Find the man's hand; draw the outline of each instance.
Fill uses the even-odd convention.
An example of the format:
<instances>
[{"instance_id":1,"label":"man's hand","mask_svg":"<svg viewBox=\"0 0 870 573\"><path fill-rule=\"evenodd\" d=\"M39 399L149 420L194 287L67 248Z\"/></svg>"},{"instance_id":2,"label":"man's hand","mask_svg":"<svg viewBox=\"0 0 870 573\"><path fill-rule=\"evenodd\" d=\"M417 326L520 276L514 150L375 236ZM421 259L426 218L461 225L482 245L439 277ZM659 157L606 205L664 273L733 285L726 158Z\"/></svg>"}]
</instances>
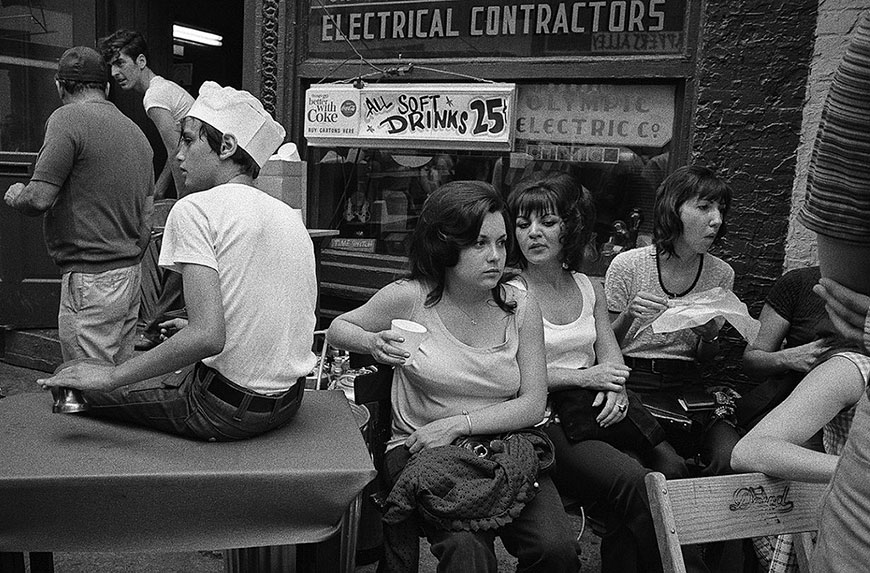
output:
<instances>
[{"instance_id":1,"label":"man's hand","mask_svg":"<svg viewBox=\"0 0 870 573\"><path fill-rule=\"evenodd\" d=\"M39 216L52 207L60 191L60 186L43 181L31 181L27 184L18 182L9 187L4 197L6 204L27 216Z\"/></svg>"},{"instance_id":2,"label":"man's hand","mask_svg":"<svg viewBox=\"0 0 870 573\"><path fill-rule=\"evenodd\" d=\"M797 372L806 373L815 367L820 357L834 346L830 338L823 338L795 347L784 349L780 351L784 363L789 369Z\"/></svg>"},{"instance_id":3,"label":"man's hand","mask_svg":"<svg viewBox=\"0 0 870 573\"><path fill-rule=\"evenodd\" d=\"M851 290L828 278L822 278L819 284L813 287L813 291L825 301L828 314L837 330L848 339L863 344L865 349L870 350L870 334L866 330L867 315L870 308L870 297Z\"/></svg>"},{"instance_id":4,"label":"man's hand","mask_svg":"<svg viewBox=\"0 0 870 573\"><path fill-rule=\"evenodd\" d=\"M24 190L26 184L18 182L11 185L6 192L4 198L5 203L9 206L15 208L15 201L21 194Z\"/></svg>"},{"instance_id":5,"label":"man's hand","mask_svg":"<svg viewBox=\"0 0 870 573\"><path fill-rule=\"evenodd\" d=\"M78 362L58 372L50 378L37 380L38 384L44 389L55 387L68 387L92 391L102 391L106 392L115 389L116 384L112 376L115 367L108 363L100 364L95 361Z\"/></svg>"}]
</instances>

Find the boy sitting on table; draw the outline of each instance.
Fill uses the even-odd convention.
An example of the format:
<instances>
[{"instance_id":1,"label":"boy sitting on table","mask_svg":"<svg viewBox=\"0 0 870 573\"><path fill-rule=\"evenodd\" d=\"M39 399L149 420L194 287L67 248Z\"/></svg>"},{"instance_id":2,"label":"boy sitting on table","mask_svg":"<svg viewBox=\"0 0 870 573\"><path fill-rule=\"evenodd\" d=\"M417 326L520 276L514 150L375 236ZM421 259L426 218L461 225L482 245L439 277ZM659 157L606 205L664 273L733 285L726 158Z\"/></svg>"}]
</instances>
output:
<instances>
[{"instance_id":1,"label":"boy sitting on table","mask_svg":"<svg viewBox=\"0 0 870 573\"><path fill-rule=\"evenodd\" d=\"M183 121L181 139L175 159L179 161L188 194L174 205L166 224L159 264L182 274L189 321L173 322L179 332L158 346L117 366L82 361L61 369L54 377L37 381L45 388L63 386L82 389L91 414L136 423L190 438L213 441L245 439L286 424L297 411L303 395L304 377L316 364L312 349L317 287L313 246L299 212L251 186L261 167L283 141L285 131L250 93L205 81L198 98Z\"/></svg>"}]
</instances>

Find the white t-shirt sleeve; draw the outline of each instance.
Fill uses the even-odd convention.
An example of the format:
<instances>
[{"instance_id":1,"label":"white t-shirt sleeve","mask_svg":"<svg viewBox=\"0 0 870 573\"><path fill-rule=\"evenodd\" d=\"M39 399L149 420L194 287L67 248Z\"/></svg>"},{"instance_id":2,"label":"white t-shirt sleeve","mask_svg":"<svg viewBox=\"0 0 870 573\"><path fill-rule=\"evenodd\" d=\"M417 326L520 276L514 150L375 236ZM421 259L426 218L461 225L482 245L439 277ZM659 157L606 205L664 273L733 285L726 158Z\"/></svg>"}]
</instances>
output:
<instances>
[{"instance_id":1,"label":"white t-shirt sleeve","mask_svg":"<svg viewBox=\"0 0 870 573\"><path fill-rule=\"evenodd\" d=\"M633 275L630 252L618 254L613 260L606 271L605 280L605 299L607 303L608 312L622 312L627 308L630 298L634 295L630 291L630 285Z\"/></svg>"},{"instance_id":2,"label":"white t-shirt sleeve","mask_svg":"<svg viewBox=\"0 0 870 573\"><path fill-rule=\"evenodd\" d=\"M219 270L215 252L214 236L207 216L198 205L191 201L181 200L174 205L167 219L159 259L159 266L178 272L181 264L197 264Z\"/></svg>"},{"instance_id":3,"label":"white t-shirt sleeve","mask_svg":"<svg viewBox=\"0 0 870 573\"><path fill-rule=\"evenodd\" d=\"M176 84L159 76L154 78L143 96L143 106L146 112L153 108L165 109L170 112L176 122L179 122L189 110L194 100L185 90Z\"/></svg>"}]
</instances>

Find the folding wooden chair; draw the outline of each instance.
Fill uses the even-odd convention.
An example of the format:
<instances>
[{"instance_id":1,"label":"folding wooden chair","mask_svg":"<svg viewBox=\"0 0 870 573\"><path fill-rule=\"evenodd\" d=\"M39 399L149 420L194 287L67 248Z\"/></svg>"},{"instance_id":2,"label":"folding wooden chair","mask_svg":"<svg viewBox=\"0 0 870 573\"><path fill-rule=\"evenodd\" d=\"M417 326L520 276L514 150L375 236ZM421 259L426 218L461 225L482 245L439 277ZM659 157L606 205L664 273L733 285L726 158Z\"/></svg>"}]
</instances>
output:
<instances>
[{"instance_id":1,"label":"folding wooden chair","mask_svg":"<svg viewBox=\"0 0 870 573\"><path fill-rule=\"evenodd\" d=\"M773 478L760 473L668 480L659 471L646 475L646 485L659 548L665 573L682 572L686 571L680 546L685 545L789 533L794 534L795 548L800 571L808 571L808 557L812 542L809 532L816 531L820 501L827 484L804 483Z\"/></svg>"}]
</instances>

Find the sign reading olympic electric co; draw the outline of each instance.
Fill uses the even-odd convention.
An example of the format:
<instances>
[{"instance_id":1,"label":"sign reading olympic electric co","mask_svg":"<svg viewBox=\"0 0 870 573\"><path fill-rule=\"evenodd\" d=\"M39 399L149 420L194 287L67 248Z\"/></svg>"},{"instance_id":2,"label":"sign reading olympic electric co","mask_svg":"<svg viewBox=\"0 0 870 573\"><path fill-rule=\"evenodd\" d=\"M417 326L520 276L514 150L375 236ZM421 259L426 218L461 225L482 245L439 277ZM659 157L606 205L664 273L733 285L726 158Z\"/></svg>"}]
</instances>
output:
<instances>
[{"instance_id":1,"label":"sign reading olympic electric co","mask_svg":"<svg viewBox=\"0 0 870 573\"><path fill-rule=\"evenodd\" d=\"M491 83L487 84L411 84L366 86L360 89L345 85L314 85L306 91L304 134L309 144L315 146L335 146L402 147L438 149L468 149L506 151L512 149L515 118L515 84Z\"/></svg>"}]
</instances>

